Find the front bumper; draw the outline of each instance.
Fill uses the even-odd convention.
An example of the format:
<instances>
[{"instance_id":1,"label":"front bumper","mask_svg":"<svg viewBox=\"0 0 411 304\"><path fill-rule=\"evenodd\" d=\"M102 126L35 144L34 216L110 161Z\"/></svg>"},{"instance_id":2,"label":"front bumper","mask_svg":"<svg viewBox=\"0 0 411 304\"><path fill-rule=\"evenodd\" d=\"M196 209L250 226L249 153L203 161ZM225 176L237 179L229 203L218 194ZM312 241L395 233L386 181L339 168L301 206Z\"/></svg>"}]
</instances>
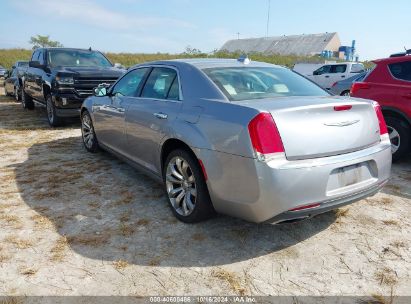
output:
<instances>
[{"instance_id":1,"label":"front bumper","mask_svg":"<svg viewBox=\"0 0 411 304\"><path fill-rule=\"evenodd\" d=\"M355 152L341 155L296 161L280 160L275 160L265 163L253 159L207 150L199 150L200 156L207 170L208 179L207 183L214 207L218 212L247 220L253 222L266 222L275 223L308 217L340 207L374 194L389 180L391 168L391 146L389 142L383 142L377 145ZM370 171L369 175L351 184L338 187L338 178L330 176L338 170L359 164L365 164ZM314 203L321 203L315 208L290 212L289 210Z\"/></svg>"},{"instance_id":2,"label":"front bumper","mask_svg":"<svg viewBox=\"0 0 411 304\"><path fill-rule=\"evenodd\" d=\"M73 94L59 94L57 95L55 94L51 97L53 98L53 102L56 108L56 114L61 117L79 117L80 113L81 106L83 102L85 99L83 98L79 98L77 95Z\"/></svg>"}]
</instances>

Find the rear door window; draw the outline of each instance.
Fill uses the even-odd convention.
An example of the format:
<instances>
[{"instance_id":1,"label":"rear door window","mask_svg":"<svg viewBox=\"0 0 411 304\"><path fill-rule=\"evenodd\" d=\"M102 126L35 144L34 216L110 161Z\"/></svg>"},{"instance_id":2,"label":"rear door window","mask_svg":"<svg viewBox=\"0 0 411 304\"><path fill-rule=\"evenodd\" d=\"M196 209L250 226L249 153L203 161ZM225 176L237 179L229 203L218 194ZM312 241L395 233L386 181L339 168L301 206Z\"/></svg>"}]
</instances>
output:
<instances>
[{"instance_id":1,"label":"rear door window","mask_svg":"<svg viewBox=\"0 0 411 304\"><path fill-rule=\"evenodd\" d=\"M155 67L148 78L144 87L142 91L141 97L159 99L170 99L179 100L179 85L178 80L177 73L174 69L168 68Z\"/></svg>"},{"instance_id":2,"label":"rear door window","mask_svg":"<svg viewBox=\"0 0 411 304\"><path fill-rule=\"evenodd\" d=\"M390 71L394 78L407 81L411 81L411 61L407 61L409 62L403 62L390 64L389 67Z\"/></svg>"},{"instance_id":3,"label":"rear door window","mask_svg":"<svg viewBox=\"0 0 411 304\"><path fill-rule=\"evenodd\" d=\"M323 66L315 71L314 74L315 75L319 75L326 74L330 73L331 66L330 65L327 65Z\"/></svg>"},{"instance_id":4,"label":"rear door window","mask_svg":"<svg viewBox=\"0 0 411 304\"><path fill-rule=\"evenodd\" d=\"M353 64L351 67L351 73L361 73L365 71L365 69L363 65L361 64Z\"/></svg>"},{"instance_id":5,"label":"rear door window","mask_svg":"<svg viewBox=\"0 0 411 304\"><path fill-rule=\"evenodd\" d=\"M347 69L347 65L343 64L339 65L332 65L330 71L330 73L345 73Z\"/></svg>"}]
</instances>

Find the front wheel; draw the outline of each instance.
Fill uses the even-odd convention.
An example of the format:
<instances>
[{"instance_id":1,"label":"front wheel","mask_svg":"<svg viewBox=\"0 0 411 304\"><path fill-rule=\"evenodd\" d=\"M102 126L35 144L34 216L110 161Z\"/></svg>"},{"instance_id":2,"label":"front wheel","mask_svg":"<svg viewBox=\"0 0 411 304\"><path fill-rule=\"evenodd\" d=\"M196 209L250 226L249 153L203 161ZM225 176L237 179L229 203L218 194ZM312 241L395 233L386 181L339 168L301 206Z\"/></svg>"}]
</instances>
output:
<instances>
[{"instance_id":1,"label":"front wheel","mask_svg":"<svg viewBox=\"0 0 411 304\"><path fill-rule=\"evenodd\" d=\"M341 93L341 96L344 96L349 97L350 95L350 91L348 90L344 91Z\"/></svg>"},{"instance_id":2,"label":"front wheel","mask_svg":"<svg viewBox=\"0 0 411 304\"><path fill-rule=\"evenodd\" d=\"M52 97L49 95L48 94L46 101L46 108L48 121L50 125L50 126L55 127L60 126L62 123L62 118L57 115L55 106L54 105L52 101Z\"/></svg>"},{"instance_id":3,"label":"front wheel","mask_svg":"<svg viewBox=\"0 0 411 304\"><path fill-rule=\"evenodd\" d=\"M404 156L409 152L411 141L411 131L409 125L403 120L399 119L395 117L387 117L385 118L390 139L393 159L395 162Z\"/></svg>"},{"instance_id":4,"label":"front wheel","mask_svg":"<svg viewBox=\"0 0 411 304\"><path fill-rule=\"evenodd\" d=\"M20 100L20 95L19 90L17 86L15 86L14 91L14 95L16 102L19 102Z\"/></svg>"},{"instance_id":5,"label":"front wheel","mask_svg":"<svg viewBox=\"0 0 411 304\"><path fill-rule=\"evenodd\" d=\"M22 98L22 105L24 109L34 110L34 103L32 98L24 91L24 87L22 87L22 94L21 92Z\"/></svg>"},{"instance_id":6,"label":"front wheel","mask_svg":"<svg viewBox=\"0 0 411 304\"><path fill-rule=\"evenodd\" d=\"M81 121L82 127L81 125L82 137L83 143L87 151L94 153L98 151L99 147L96 135L94 129L92 120L90 115L88 111L84 111L81 116Z\"/></svg>"},{"instance_id":7,"label":"front wheel","mask_svg":"<svg viewBox=\"0 0 411 304\"><path fill-rule=\"evenodd\" d=\"M187 223L192 223L202 221L211 217L214 213L214 211L208 191L204 176L198 161L192 154L184 150L177 149L171 152L168 156L165 162L164 167L163 177L166 190L173 213L180 221Z\"/></svg>"}]
</instances>

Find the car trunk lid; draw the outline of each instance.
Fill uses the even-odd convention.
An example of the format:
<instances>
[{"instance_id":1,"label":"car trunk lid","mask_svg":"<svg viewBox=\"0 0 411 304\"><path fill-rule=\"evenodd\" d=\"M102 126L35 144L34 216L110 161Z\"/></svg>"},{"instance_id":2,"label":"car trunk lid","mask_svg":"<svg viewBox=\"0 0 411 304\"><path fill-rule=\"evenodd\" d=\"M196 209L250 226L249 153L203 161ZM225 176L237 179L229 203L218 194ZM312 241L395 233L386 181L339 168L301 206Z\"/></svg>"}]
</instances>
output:
<instances>
[{"instance_id":1,"label":"car trunk lid","mask_svg":"<svg viewBox=\"0 0 411 304\"><path fill-rule=\"evenodd\" d=\"M269 100L249 101L249 104L271 114L278 128L284 147L286 158L290 160L296 160L330 156L347 153L363 149L380 142L379 124L372 103L368 101L355 99L345 99L337 97L294 97L290 98L279 98L275 100Z\"/></svg>"}]
</instances>

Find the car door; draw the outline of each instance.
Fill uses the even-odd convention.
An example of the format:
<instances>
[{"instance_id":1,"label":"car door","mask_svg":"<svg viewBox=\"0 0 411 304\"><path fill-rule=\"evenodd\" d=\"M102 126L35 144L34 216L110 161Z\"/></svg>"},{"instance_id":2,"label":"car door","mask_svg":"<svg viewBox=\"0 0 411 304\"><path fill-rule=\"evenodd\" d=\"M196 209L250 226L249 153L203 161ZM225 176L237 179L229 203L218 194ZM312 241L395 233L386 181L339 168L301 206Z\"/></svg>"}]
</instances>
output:
<instances>
[{"instance_id":1,"label":"car door","mask_svg":"<svg viewBox=\"0 0 411 304\"><path fill-rule=\"evenodd\" d=\"M43 92L43 83L42 79L44 78L45 70L41 68L33 68L33 80L32 85L33 95L32 95L35 99L40 101L44 101L45 99ZM40 64L45 66L45 54L44 50L40 49L39 52L38 56L38 60Z\"/></svg>"},{"instance_id":2,"label":"car door","mask_svg":"<svg viewBox=\"0 0 411 304\"><path fill-rule=\"evenodd\" d=\"M182 103L182 99L178 72L174 67L156 66L151 71L141 91L140 97L132 101L126 112L126 124L127 152L128 156L134 161L161 176L160 153L160 144L166 135L172 133L172 125L176 118L180 110Z\"/></svg>"},{"instance_id":3,"label":"car door","mask_svg":"<svg viewBox=\"0 0 411 304\"><path fill-rule=\"evenodd\" d=\"M13 68L10 75L9 76L4 82L4 85L6 93L10 94L14 92L14 84L16 77L16 68Z\"/></svg>"},{"instance_id":4,"label":"car door","mask_svg":"<svg viewBox=\"0 0 411 304\"><path fill-rule=\"evenodd\" d=\"M333 84L346 78L347 74L346 75L347 69L347 64L334 64L336 65L331 65L328 75L327 73L324 78L324 83L323 87L327 89L330 89Z\"/></svg>"},{"instance_id":5,"label":"car door","mask_svg":"<svg viewBox=\"0 0 411 304\"><path fill-rule=\"evenodd\" d=\"M329 78L329 74L331 67L331 65L325 65L321 67L313 72L313 81L323 88L325 88L326 83L326 79Z\"/></svg>"},{"instance_id":6,"label":"car door","mask_svg":"<svg viewBox=\"0 0 411 304\"><path fill-rule=\"evenodd\" d=\"M124 75L120 80L115 83L113 87L109 92L108 96L100 97L95 97L95 101L93 106L94 116L94 125L99 142L113 150L119 153L124 153L124 149L126 144L125 139L125 113L131 99L135 99L138 93L144 79L150 68L140 68L131 71Z\"/></svg>"},{"instance_id":7,"label":"car door","mask_svg":"<svg viewBox=\"0 0 411 304\"><path fill-rule=\"evenodd\" d=\"M34 76L35 68L31 67L28 67L25 75L24 84L24 89L30 96L34 96L35 91L34 90L35 83L34 78L35 80ZM34 51L30 60L31 61L38 61L39 59L39 54L40 50L35 50L37 51Z\"/></svg>"}]
</instances>

